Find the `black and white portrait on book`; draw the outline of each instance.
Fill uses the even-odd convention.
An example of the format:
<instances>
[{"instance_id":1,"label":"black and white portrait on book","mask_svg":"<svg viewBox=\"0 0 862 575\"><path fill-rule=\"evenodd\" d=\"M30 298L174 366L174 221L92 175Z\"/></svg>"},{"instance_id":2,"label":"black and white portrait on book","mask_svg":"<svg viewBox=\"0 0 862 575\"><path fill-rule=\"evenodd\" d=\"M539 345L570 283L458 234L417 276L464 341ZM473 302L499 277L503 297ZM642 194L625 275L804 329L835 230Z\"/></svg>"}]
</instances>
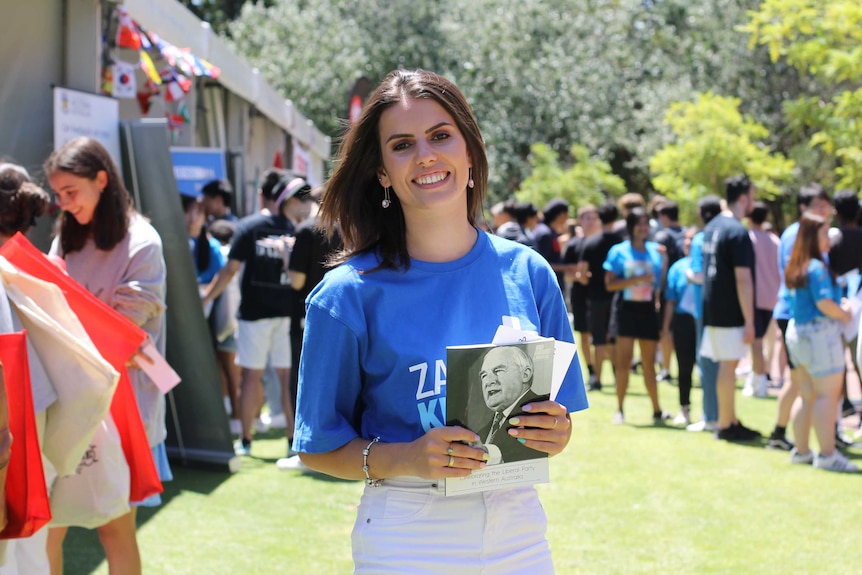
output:
<instances>
[{"instance_id":1,"label":"black and white portrait on book","mask_svg":"<svg viewBox=\"0 0 862 575\"><path fill-rule=\"evenodd\" d=\"M494 345L456 346L447 348L447 425L460 425L468 428L479 435L481 445L490 455L489 464L505 463L548 457L545 453L528 448L507 432L512 426L511 419L525 413L521 407L531 402L548 400L550 396L554 353L554 341L548 338L533 342L498 346Z\"/></svg>"}]
</instances>

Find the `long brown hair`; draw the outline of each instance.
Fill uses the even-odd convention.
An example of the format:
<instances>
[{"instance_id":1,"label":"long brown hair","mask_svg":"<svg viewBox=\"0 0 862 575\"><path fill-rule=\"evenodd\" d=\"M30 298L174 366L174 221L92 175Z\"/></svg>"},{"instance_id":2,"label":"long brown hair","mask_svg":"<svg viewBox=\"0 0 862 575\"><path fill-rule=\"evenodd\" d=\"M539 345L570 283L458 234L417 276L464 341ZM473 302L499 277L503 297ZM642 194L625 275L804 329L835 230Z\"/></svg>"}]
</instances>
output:
<instances>
[{"instance_id":1,"label":"long brown hair","mask_svg":"<svg viewBox=\"0 0 862 575\"><path fill-rule=\"evenodd\" d=\"M799 220L799 227L795 241L793 245L789 260L785 268L785 284L789 289L805 287L808 283L808 270L809 262L813 259L823 261L819 243L819 230L828 223L824 218L806 211Z\"/></svg>"},{"instance_id":2,"label":"long brown hair","mask_svg":"<svg viewBox=\"0 0 862 575\"><path fill-rule=\"evenodd\" d=\"M473 188L467 187L468 219L475 226L476 216L481 210L487 188L488 166L484 144L477 122L464 96L452 82L432 72L423 70L397 70L390 73L376 89L367 102L359 119L348 128L339 147L334 173L327 183L320 212L320 225L331 237L338 224L345 248L329 262L334 265L343 262L354 255L378 248L382 259L379 268L409 268L410 260L406 245L406 232L403 212L395 193L391 197L391 205L385 209L381 206L385 191L378 180L377 171L383 164L378 128L381 115L390 106L405 99L432 99L451 115L464 138L472 164Z\"/></svg>"},{"instance_id":3,"label":"long brown hair","mask_svg":"<svg viewBox=\"0 0 862 575\"><path fill-rule=\"evenodd\" d=\"M115 247L128 233L129 223L133 208L131 197L125 188L114 163L106 149L96 140L86 137L78 137L66 143L51 154L44 164L44 171L47 177L60 171L91 180L95 179L100 170L107 173L107 184L99 199L92 221L86 225L79 224L71 214L63 212L60 230L60 244L64 254L82 250L91 232L95 244L98 249L107 251Z\"/></svg>"}]
</instances>

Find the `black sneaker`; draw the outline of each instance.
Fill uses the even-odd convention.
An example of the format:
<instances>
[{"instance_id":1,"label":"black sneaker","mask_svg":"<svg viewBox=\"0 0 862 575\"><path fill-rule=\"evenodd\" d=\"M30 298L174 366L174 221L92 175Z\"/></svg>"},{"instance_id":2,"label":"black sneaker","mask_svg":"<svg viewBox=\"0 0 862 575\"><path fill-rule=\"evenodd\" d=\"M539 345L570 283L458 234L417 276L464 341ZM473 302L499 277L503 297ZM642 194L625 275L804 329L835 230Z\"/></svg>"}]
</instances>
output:
<instances>
[{"instance_id":1,"label":"black sneaker","mask_svg":"<svg viewBox=\"0 0 862 575\"><path fill-rule=\"evenodd\" d=\"M785 435L777 436L773 433L768 439L765 447L769 449L788 451L792 451L795 446L792 442L787 439Z\"/></svg>"},{"instance_id":2,"label":"black sneaker","mask_svg":"<svg viewBox=\"0 0 862 575\"><path fill-rule=\"evenodd\" d=\"M598 378L594 375L590 375L588 385L588 391L601 391L602 385Z\"/></svg>"},{"instance_id":3,"label":"black sneaker","mask_svg":"<svg viewBox=\"0 0 862 575\"><path fill-rule=\"evenodd\" d=\"M842 404L842 417L849 417L855 415L857 412L855 405L848 398L844 397Z\"/></svg>"},{"instance_id":4,"label":"black sneaker","mask_svg":"<svg viewBox=\"0 0 862 575\"><path fill-rule=\"evenodd\" d=\"M655 425L661 425L665 422L673 418L672 414L668 412L664 411L657 411L653 413L653 421Z\"/></svg>"},{"instance_id":5,"label":"black sneaker","mask_svg":"<svg viewBox=\"0 0 862 575\"><path fill-rule=\"evenodd\" d=\"M748 442L760 440L761 435L758 431L747 428L740 423L737 422L728 427L723 429L718 429L715 434L715 438L718 439L733 442Z\"/></svg>"}]
</instances>

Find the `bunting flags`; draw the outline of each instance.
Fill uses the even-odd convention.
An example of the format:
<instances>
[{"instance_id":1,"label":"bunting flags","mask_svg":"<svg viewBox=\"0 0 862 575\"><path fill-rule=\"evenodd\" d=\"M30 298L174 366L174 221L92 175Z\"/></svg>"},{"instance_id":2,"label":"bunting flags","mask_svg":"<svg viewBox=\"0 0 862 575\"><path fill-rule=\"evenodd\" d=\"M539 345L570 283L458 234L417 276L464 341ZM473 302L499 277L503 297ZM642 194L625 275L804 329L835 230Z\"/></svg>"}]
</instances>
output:
<instances>
[{"instance_id":1,"label":"bunting flags","mask_svg":"<svg viewBox=\"0 0 862 575\"><path fill-rule=\"evenodd\" d=\"M133 64L121 61L117 61L113 66L112 78L113 78L112 94L114 98L123 99L128 99L135 98L136 92L135 68Z\"/></svg>"},{"instance_id":2,"label":"bunting flags","mask_svg":"<svg viewBox=\"0 0 862 575\"><path fill-rule=\"evenodd\" d=\"M140 50L142 46L141 35L137 25L134 21L128 14L127 10L122 6L117 8L118 24L119 22L116 39L116 45L121 48L126 48L134 50Z\"/></svg>"},{"instance_id":3,"label":"bunting flags","mask_svg":"<svg viewBox=\"0 0 862 575\"><path fill-rule=\"evenodd\" d=\"M165 95L166 101L170 102L179 101L183 99L190 89L192 84L191 80L179 74L173 69L169 67L162 70L161 74L161 78L166 88Z\"/></svg>"},{"instance_id":4,"label":"bunting flags","mask_svg":"<svg viewBox=\"0 0 862 575\"><path fill-rule=\"evenodd\" d=\"M142 50L140 53L140 66L149 80L159 86L162 82L161 77L156 68L150 56L146 51Z\"/></svg>"}]
</instances>

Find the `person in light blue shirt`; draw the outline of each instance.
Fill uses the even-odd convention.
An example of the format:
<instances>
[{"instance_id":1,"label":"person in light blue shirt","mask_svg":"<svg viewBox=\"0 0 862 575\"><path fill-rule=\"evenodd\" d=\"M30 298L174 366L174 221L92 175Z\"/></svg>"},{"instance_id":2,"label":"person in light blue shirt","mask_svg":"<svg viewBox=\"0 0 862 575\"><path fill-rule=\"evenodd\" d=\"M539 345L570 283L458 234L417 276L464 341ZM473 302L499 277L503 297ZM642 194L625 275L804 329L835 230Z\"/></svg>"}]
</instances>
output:
<instances>
[{"instance_id":1,"label":"person in light blue shirt","mask_svg":"<svg viewBox=\"0 0 862 575\"><path fill-rule=\"evenodd\" d=\"M667 260L656 242L647 241L650 232L648 216L642 208L633 208L627 215L625 221L629 239L613 246L608 253L603 265L606 289L610 292L615 292L611 314L611 333L615 339L615 369L618 409L611 422L621 424L625 422L623 406L627 391L629 374L635 340L639 342L645 386L652 402L654 423L660 423L669 418L661 409L658 396L655 365L656 351L659 338L658 296Z\"/></svg>"},{"instance_id":2,"label":"person in light blue shirt","mask_svg":"<svg viewBox=\"0 0 862 575\"><path fill-rule=\"evenodd\" d=\"M799 230L799 222L794 222L786 228L781 235L778 253L778 266L780 277L779 291L773 315L782 334L786 358L790 373L790 377L783 381L777 400L776 424L767 441L766 448L790 451L794 445L786 436L786 429L790 420L792 407L799 394L799 379L795 365L787 349L786 334L788 323L792 316L788 289L785 283L785 269L790 260L790 255ZM798 194L797 205L801 217L807 212L831 221L832 209L828 193L821 185L812 183L801 187Z\"/></svg>"},{"instance_id":3,"label":"person in light blue shirt","mask_svg":"<svg viewBox=\"0 0 862 575\"><path fill-rule=\"evenodd\" d=\"M797 236L785 272L785 283L789 292L789 300L792 317L787 327L786 338L789 353L796 367L800 385L802 405L793 423L796 446L791 452L791 464L812 464L817 468L830 471L847 472L858 472L858 467L844 456L835 446L835 429L845 366L844 346L842 337L843 325L852 318L849 303L841 301L841 292L821 256L829 247L828 224L825 219L810 213L805 213L800 220ZM812 423L821 451L815 455L808 444Z\"/></svg>"},{"instance_id":4,"label":"person in light blue shirt","mask_svg":"<svg viewBox=\"0 0 862 575\"><path fill-rule=\"evenodd\" d=\"M698 232L696 228L692 227L685 230L683 250L685 256L673 264L668 271L667 275L665 295L666 303L662 332L671 334L677 359L680 412L673 422L678 425L690 425L690 396L692 385L692 374L696 359L696 345L697 337L694 313L697 307L694 293L696 284L689 282L687 273L691 266L690 247L693 236Z\"/></svg>"}]
</instances>

